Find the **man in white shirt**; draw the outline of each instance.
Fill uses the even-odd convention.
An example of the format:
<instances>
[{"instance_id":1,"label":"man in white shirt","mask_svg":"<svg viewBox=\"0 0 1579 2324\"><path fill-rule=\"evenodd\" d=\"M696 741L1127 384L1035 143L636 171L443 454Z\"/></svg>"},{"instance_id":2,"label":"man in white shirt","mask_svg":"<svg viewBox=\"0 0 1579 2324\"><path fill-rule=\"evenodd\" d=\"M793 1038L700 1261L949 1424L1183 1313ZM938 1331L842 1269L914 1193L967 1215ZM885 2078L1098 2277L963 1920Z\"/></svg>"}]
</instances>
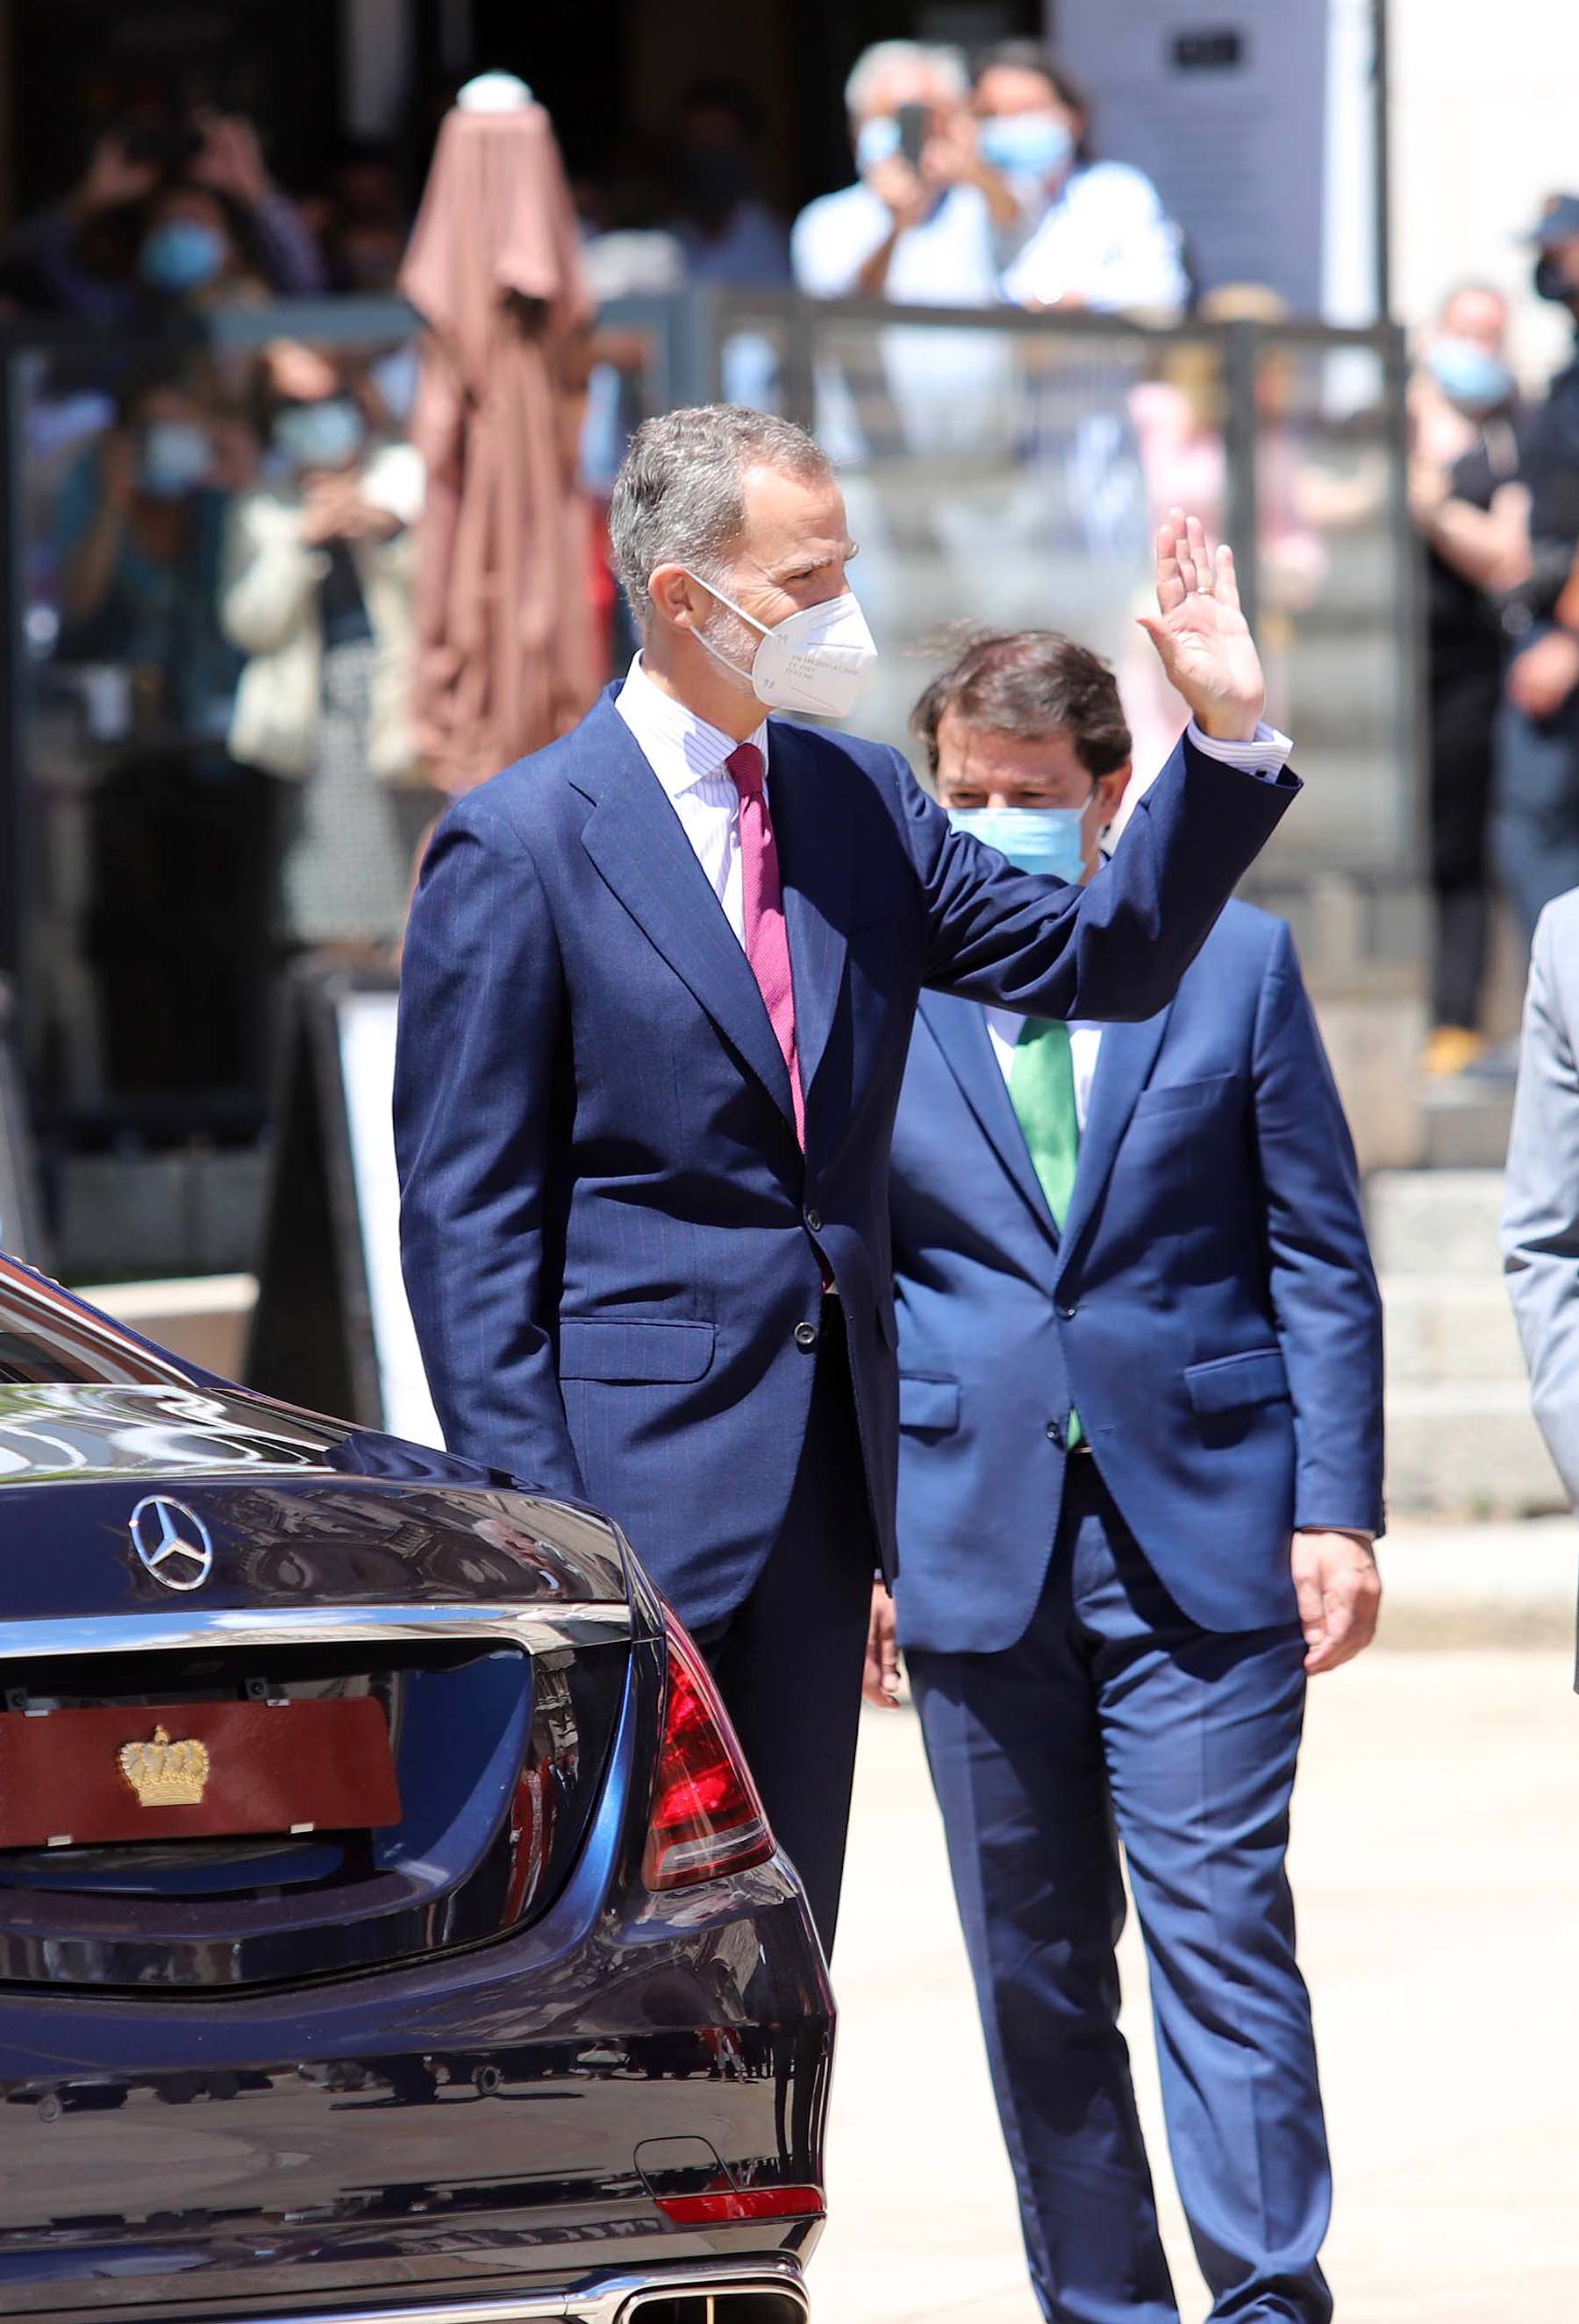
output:
<instances>
[{"instance_id":1,"label":"man in white shirt","mask_svg":"<svg viewBox=\"0 0 1579 2324\"><path fill-rule=\"evenodd\" d=\"M791 258L797 286L816 297L876 297L924 305L990 305L996 298L999 269L994 230L1012 224L1017 206L997 174L983 167L968 115L968 75L956 50L893 40L874 45L859 58L845 84L846 111L858 175L854 184L816 199L799 216L791 235Z\"/></svg>"},{"instance_id":2,"label":"man in white shirt","mask_svg":"<svg viewBox=\"0 0 1579 2324\"><path fill-rule=\"evenodd\" d=\"M1380 1314L1347 1130L1284 924L1231 902L1165 1010L1137 1024L1047 1023L937 992L922 995L896 1127L890 1183L900 1370L900 1580L874 1595L868 1694L896 1700L895 1606L940 1806L1042 2312L1107 2324L1177 2324L1116 2015L1122 1840L1148 1950L1175 2173L1219 2319L1324 2324L1331 2307L1318 2264L1330 2190L1307 1999L1295 1960L1284 1853L1307 1679L1360 1652L1375 1627L1382 1452ZM1083 878L1092 896L1124 871L1125 838L1103 867L1096 845L1130 780L1130 741L1111 671L1089 650L1052 632L978 639L924 696L917 719L950 821L1022 866Z\"/></svg>"},{"instance_id":3,"label":"man in white shirt","mask_svg":"<svg viewBox=\"0 0 1579 2324\"><path fill-rule=\"evenodd\" d=\"M858 176L852 185L813 200L796 220L790 239L796 285L817 299L868 298L927 307L992 308L999 300L1002 235L1016 231L1020 213L1015 196L981 160L968 108L968 77L960 53L950 48L896 40L879 43L858 59L846 85L846 108ZM817 364L818 434L844 467L856 466L892 445L924 453L978 447L1012 388L1009 347L1001 334L896 327L865 335L846 331ZM882 518L875 507L858 515L870 548Z\"/></svg>"}]
</instances>

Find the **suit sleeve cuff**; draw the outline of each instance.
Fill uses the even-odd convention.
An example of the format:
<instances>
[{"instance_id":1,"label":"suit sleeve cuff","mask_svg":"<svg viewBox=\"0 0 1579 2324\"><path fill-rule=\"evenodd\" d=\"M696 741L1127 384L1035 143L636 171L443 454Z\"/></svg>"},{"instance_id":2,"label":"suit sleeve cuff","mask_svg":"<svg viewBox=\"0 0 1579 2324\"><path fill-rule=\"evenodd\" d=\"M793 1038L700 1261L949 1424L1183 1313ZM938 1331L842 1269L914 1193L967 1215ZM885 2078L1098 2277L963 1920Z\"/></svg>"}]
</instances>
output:
<instances>
[{"instance_id":1,"label":"suit sleeve cuff","mask_svg":"<svg viewBox=\"0 0 1579 2324\"><path fill-rule=\"evenodd\" d=\"M1187 728L1187 739L1195 750L1224 764L1268 779L1274 779L1283 773L1294 748L1290 738L1263 720L1259 724L1255 736L1248 742L1222 740L1207 736L1192 717Z\"/></svg>"},{"instance_id":2,"label":"suit sleeve cuff","mask_svg":"<svg viewBox=\"0 0 1579 2324\"><path fill-rule=\"evenodd\" d=\"M1316 1524L1307 1522L1294 1527L1295 1535L1317 1532L1340 1533L1363 1541L1373 1545L1380 1536L1378 1531L1371 1527L1348 1524Z\"/></svg>"}]
</instances>

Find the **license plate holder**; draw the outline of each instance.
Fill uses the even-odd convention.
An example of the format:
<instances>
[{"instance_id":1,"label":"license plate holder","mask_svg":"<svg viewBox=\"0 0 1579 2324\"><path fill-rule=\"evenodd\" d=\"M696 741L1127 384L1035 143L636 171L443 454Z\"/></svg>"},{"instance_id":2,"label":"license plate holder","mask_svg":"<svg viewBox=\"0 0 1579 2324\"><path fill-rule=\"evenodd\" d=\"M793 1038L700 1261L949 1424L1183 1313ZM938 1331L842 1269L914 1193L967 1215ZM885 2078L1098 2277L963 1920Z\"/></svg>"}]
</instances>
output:
<instances>
[{"instance_id":1,"label":"license plate holder","mask_svg":"<svg viewBox=\"0 0 1579 2324\"><path fill-rule=\"evenodd\" d=\"M0 1713L0 1849L383 1828L401 1821L402 1807L387 1719L379 1701L362 1696L139 1706L97 1706Z\"/></svg>"}]
</instances>

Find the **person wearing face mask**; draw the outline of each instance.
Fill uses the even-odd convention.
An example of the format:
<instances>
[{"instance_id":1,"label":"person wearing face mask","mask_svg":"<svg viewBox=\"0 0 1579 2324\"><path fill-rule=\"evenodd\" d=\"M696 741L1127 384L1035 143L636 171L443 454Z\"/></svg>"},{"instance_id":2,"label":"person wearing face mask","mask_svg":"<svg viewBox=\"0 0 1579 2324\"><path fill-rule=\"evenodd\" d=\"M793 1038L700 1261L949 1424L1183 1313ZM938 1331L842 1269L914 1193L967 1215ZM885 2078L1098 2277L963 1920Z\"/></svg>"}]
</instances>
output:
<instances>
[{"instance_id":1,"label":"person wearing face mask","mask_svg":"<svg viewBox=\"0 0 1579 2324\"><path fill-rule=\"evenodd\" d=\"M60 658L68 661L115 663L130 669L141 718L171 733L212 737L224 732L238 667L214 617L226 504L212 421L196 380L159 378L141 382L118 399L117 424L81 454L61 481L51 525L51 558L60 576Z\"/></svg>"},{"instance_id":2,"label":"person wearing face mask","mask_svg":"<svg viewBox=\"0 0 1579 2324\"><path fill-rule=\"evenodd\" d=\"M1013 239L1022 244L1003 276L1002 295L1016 304L1035 309L1145 311L1160 318L1182 311L1191 293L1179 233L1145 173L1127 163L1097 160L1091 154L1090 106L1076 83L1054 56L1032 42L1013 41L988 51L977 62L973 95L979 152L1012 190L1019 210Z\"/></svg>"},{"instance_id":3,"label":"person wearing face mask","mask_svg":"<svg viewBox=\"0 0 1579 2324\"><path fill-rule=\"evenodd\" d=\"M1478 1062L1486 1047L1479 1022L1492 919L1489 846L1494 735L1507 658L1500 613L1501 601L1528 574L1528 493L1519 477L1527 420L1506 355L1507 301L1495 289L1465 283L1445 300L1409 390L1411 513L1427 549L1428 807L1431 872L1435 910L1431 1030L1421 1064L1430 1075L1452 1075Z\"/></svg>"},{"instance_id":4,"label":"person wearing face mask","mask_svg":"<svg viewBox=\"0 0 1579 2324\"><path fill-rule=\"evenodd\" d=\"M47 310L115 325L134 321L148 309L177 300L207 304L236 295L311 296L327 287L321 258L300 211L271 177L255 129L243 117L204 113L182 129L109 131L97 143L85 174L63 202L24 221L0 246L5 262L25 270L36 287L36 303Z\"/></svg>"},{"instance_id":5,"label":"person wearing face mask","mask_svg":"<svg viewBox=\"0 0 1579 2324\"><path fill-rule=\"evenodd\" d=\"M115 424L82 451L62 478L53 508L51 545L60 621L55 659L83 669L94 779L83 815L87 908L79 945L94 977L96 1068L115 1097L208 1100L216 1089L252 1092L261 1064L253 997L263 935L258 853L265 826L265 784L235 766L224 747L242 660L222 630L217 611L227 510L244 466L240 418L217 399L212 376L199 365L143 378L117 397Z\"/></svg>"},{"instance_id":6,"label":"person wearing face mask","mask_svg":"<svg viewBox=\"0 0 1579 2324\"><path fill-rule=\"evenodd\" d=\"M422 506L421 458L409 444L369 446L364 411L333 366L319 351L282 342L267 358L265 483L236 505L231 522L222 607L226 633L248 658L237 692L229 747L235 760L282 779L289 787L280 882L280 933L290 946L365 954L394 945L404 915L414 846L437 806L418 762L409 698L412 637L411 529Z\"/></svg>"},{"instance_id":7,"label":"person wearing face mask","mask_svg":"<svg viewBox=\"0 0 1579 2324\"><path fill-rule=\"evenodd\" d=\"M1493 849L1499 872L1530 936L1546 904L1579 883L1579 362L1577 358L1555 377L1529 420L1521 477L1528 496L1529 571L1508 600L1503 622L1512 648L1497 729ZM1568 309L1579 323L1579 193L1553 196L1531 239L1537 252L1533 282L1537 295Z\"/></svg>"},{"instance_id":8,"label":"person wearing face mask","mask_svg":"<svg viewBox=\"0 0 1579 2324\"><path fill-rule=\"evenodd\" d=\"M1146 1017L1161 1004L1289 798L1283 740L1260 725L1262 679L1224 550L1214 558L1181 514L1159 535L1157 641L1196 720L1146 800L1104 889L1030 876L948 824L894 749L801 722L849 715L876 652L847 574L854 547L829 457L801 429L744 407L710 406L647 420L633 438L610 498L611 550L643 641L631 669L574 730L456 802L429 846L404 945L394 1105L405 1285L435 1406L450 1447L613 1513L708 1656L826 1944L834 1941L873 1569L891 1566L897 1424L886 1180L889 1136L918 992L924 983L1046 1014Z\"/></svg>"},{"instance_id":9,"label":"person wearing face mask","mask_svg":"<svg viewBox=\"0 0 1579 2324\"><path fill-rule=\"evenodd\" d=\"M849 187L817 198L801 212L791 233L791 257L797 285L817 298L870 297L928 305L988 305L996 298L1000 266L995 235L1012 226L1017 215L1015 198L978 155L966 106L968 77L956 50L907 41L888 41L866 50L850 73L845 97L858 179Z\"/></svg>"},{"instance_id":10,"label":"person wearing face mask","mask_svg":"<svg viewBox=\"0 0 1579 2324\"><path fill-rule=\"evenodd\" d=\"M1307 1997L1297 1966L1284 1858L1307 1676L1335 1668L1370 1643L1380 1604L1372 1542L1382 1527L1382 1333L1349 1133L1285 925L1233 901L1159 1014L1111 1026L1025 1018L957 994L922 994L895 1126L890 1181L900 1363L899 1581L874 1590L865 1689L874 1704L897 1704L901 1643L938 1801L1041 2312L1114 2324L1178 2324L1116 2010L1122 1849L1148 1952L1170 2153L1216 2317L1325 2324L1332 2306L1318 2263L1331 2192ZM1127 835L1104 867L1098 844L1131 780L1130 738L1110 669L1067 636L1032 632L979 637L926 690L914 716L949 821L1022 866L1080 879L1093 898L1123 871Z\"/></svg>"}]
</instances>

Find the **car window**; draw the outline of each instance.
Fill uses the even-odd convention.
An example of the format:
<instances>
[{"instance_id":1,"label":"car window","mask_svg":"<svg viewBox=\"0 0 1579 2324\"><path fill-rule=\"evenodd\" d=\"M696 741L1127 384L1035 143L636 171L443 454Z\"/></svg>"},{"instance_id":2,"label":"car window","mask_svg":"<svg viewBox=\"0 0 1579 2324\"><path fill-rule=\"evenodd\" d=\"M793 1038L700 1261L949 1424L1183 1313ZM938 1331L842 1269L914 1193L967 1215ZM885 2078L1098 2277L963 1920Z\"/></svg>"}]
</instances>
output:
<instances>
[{"instance_id":1,"label":"car window","mask_svg":"<svg viewBox=\"0 0 1579 2324\"><path fill-rule=\"evenodd\" d=\"M93 1384L121 1386L161 1386L190 1382L192 1376L177 1360L147 1345L106 1316L78 1302L60 1287L0 1256L0 1385Z\"/></svg>"}]
</instances>

